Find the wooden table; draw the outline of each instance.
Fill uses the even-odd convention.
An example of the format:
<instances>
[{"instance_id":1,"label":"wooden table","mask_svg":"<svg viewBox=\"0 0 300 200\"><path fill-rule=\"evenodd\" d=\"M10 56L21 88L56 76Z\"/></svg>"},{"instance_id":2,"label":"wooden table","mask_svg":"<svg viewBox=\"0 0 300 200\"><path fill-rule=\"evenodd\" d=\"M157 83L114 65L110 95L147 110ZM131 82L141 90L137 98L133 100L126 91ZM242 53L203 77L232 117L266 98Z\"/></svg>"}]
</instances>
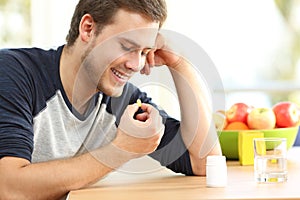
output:
<instances>
[{"instance_id":1,"label":"wooden table","mask_svg":"<svg viewBox=\"0 0 300 200\"><path fill-rule=\"evenodd\" d=\"M228 161L228 185L223 188L210 188L206 187L206 181L205 177L198 177L196 176L190 177L177 174L165 169L149 174L137 174L125 175L119 172L115 172L108 176L91 187L75 191L69 192L68 200L98 200L102 199L109 200L136 200L134 199L151 200L153 199L158 200L185 200L208 199L300 199L300 147L294 147L288 151L288 181L284 183L258 184L254 181L254 177L253 166L242 166L236 161Z\"/></svg>"}]
</instances>

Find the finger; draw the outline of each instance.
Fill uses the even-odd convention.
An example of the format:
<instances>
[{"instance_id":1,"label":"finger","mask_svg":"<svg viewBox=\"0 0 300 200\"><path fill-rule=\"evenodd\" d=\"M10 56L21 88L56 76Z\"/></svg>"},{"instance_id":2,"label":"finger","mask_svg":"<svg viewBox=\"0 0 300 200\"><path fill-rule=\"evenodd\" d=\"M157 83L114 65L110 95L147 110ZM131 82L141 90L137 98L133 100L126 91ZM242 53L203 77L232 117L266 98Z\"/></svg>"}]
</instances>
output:
<instances>
[{"instance_id":1,"label":"finger","mask_svg":"<svg viewBox=\"0 0 300 200\"><path fill-rule=\"evenodd\" d=\"M146 70L147 66L148 68L147 61L144 66L140 71L140 74L145 74L147 69Z\"/></svg>"},{"instance_id":2,"label":"finger","mask_svg":"<svg viewBox=\"0 0 300 200\"><path fill-rule=\"evenodd\" d=\"M149 104L142 104L141 108L146 111L145 112L144 114L140 114L139 118L142 119L147 119L144 121L137 120L133 118L133 113L139 108L137 104L128 105L124 113L121 118L120 123L118 128L128 135L139 138L147 138L151 137L161 131L163 125L162 120L162 118L157 110Z\"/></svg>"},{"instance_id":3,"label":"finger","mask_svg":"<svg viewBox=\"0 0 300 200\"><path fill-rule=\"evenodd\" d=\"M145 112L148 112L146 113L150 114L153 108L152 105L146 103L142 103L140 108Z\"/></svg>"},{"instance_id":4,"label":"finger","mask_svg":"<svg viewBox=\"0 0 300 200\"><path fill-rule=\"evenodd\" d=\"M127 107L127 113L131 119L132 118L133 118L136 112L138 111L139 107L136 103L135 104L129 105Z\"/></svg>"},{"instance_id":5,"label":"finger","mask_svg":"<svg viewBox=\"0 0 300 200\"><path fill-rule=\"evenodd\" d=\"M145 74L145 67L140 70L140 74Z\"/></svg>"},{"instance_id":6,"label":"finger","mask_svg":"<svg viewBox=\"0 0 300 200\"><path fill-rule=\"evenodd\" d=\"M159 111L152 106L151 104L146 104L144 102L140 108L145 112L143 113L147 114L147 119L143 122L149 123L153 123L157 125L155 126L159 126L162 122L162 117L160 115Z\"/></svg>"},{"instance_id":7,"label":"finger","mask_svg":"<svg viewBox=\"0 0 300 200\"><path fill-rule=\"evenodd\" d=\"M148 53L147 60L147 61L149 65L149 67L151 67L155 66L155 51L157 50L152 50Z\"/></svg>"},{"instance_id":8,"label":"finger","mask_svg":"<svg viewBox=\"0 0 300 200\"><path fill-rule=\"evenodd\" d=\"M155 117L155 115L153 115L153 106L149 104L143 103L142 103L140 107L141 110L143 110L143 113L136 114L135 118L139 120L140 121L146 122L147 123L151 123L151 118ZM156 110L155 108L154 110Z\"/></svg>"},{"instance_id":9,"label":"finger","mask_svg":"<svg viewBox=\"0 0 300 200\"><path fill-rule=\"evenodd\" d=\"M144 74L149 75L151 71L150 69L150 65L147 63L146 63L143 69Z\"/></svg>"},{"instance_id":10,"label":"finger","mask_svg":"<svg viewBox=\"0 0 300 200\"><path fill-rule=\"evenodd\" d=\"M137 121L138 120L144 122L148 119L149 119L149 114L146 112L138 114L136 116Z\"/></svg>"}]
</instances>

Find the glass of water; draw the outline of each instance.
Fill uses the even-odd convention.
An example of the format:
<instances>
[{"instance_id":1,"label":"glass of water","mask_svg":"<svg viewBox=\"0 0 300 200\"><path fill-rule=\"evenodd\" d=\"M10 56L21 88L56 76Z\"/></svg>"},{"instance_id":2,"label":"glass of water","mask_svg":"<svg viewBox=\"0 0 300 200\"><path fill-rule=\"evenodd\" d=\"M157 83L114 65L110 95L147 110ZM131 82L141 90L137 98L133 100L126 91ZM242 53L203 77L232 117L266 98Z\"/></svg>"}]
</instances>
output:
<instances>
[{"instance_id":1,"label":"glass of water","mask_svg":"<svg viewBox=\"0 0 300 200\"><path fill-rule=\"evenodd\" d=\"M256 182L261 183L266 183L283 182L287 181L287 149L286 138L254 138L254 174Z\"/></svg>"}]
</instances>

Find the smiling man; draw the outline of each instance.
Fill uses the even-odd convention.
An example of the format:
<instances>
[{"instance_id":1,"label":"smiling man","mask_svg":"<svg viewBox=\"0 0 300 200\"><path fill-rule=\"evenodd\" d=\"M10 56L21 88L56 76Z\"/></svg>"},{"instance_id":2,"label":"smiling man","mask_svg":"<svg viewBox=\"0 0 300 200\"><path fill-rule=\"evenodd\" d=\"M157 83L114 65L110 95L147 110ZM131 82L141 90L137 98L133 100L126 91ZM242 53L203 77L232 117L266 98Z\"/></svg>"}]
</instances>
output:
<instances>
[{"instance_id":1,"label":"smiling man","mask_svg":"<svg viewBox=\"0 0 300 200\"><path fill-rule=\"evenodd\" d=\"M0 133L0 199L61 199L71 190L79 189L97 181L130 160L145 155L149 155L171 170L188 175L205 175L205 159L207 155L221 155L221 150L214 133L210 132L211 118L208 99L192 65L182 57L172 52L165 39L158 33L166 17L166 9L164 0L80 0L75 10L66 44L54 50L44 50L36 48L20 49L4 49L0 51ZM182 118L180 122L170 117L163 110L159 110L147 95L128 82L135 73L149 74L153 66L167 66L171 72L178 93ZM135 103L138 98L143 102L140 106ZM212 141L208 140L212 133ZM203 151L203 146L209 147Z\"/></svg>"}]
</instances>

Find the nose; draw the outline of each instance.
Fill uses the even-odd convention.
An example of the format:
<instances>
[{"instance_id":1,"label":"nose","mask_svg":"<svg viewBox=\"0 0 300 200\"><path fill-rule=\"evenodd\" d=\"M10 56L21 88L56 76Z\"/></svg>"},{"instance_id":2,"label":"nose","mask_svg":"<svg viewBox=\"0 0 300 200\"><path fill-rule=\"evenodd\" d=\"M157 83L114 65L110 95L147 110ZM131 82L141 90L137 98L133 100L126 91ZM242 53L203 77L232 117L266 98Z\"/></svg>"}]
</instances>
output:
<instances>
[{"instance_id":1,"label":"nose","mask_svg":"<svg viewBox=\"0 0 300 200\"><path fill-rule=\"evenodd\" d=\"M140 54L142 53L136 52L132 52L128 55L127 60L125 64L126 68L127 68L135 72L137 72L141 70L145 63L145 57Z\"/></svg>"}]
</instances>

